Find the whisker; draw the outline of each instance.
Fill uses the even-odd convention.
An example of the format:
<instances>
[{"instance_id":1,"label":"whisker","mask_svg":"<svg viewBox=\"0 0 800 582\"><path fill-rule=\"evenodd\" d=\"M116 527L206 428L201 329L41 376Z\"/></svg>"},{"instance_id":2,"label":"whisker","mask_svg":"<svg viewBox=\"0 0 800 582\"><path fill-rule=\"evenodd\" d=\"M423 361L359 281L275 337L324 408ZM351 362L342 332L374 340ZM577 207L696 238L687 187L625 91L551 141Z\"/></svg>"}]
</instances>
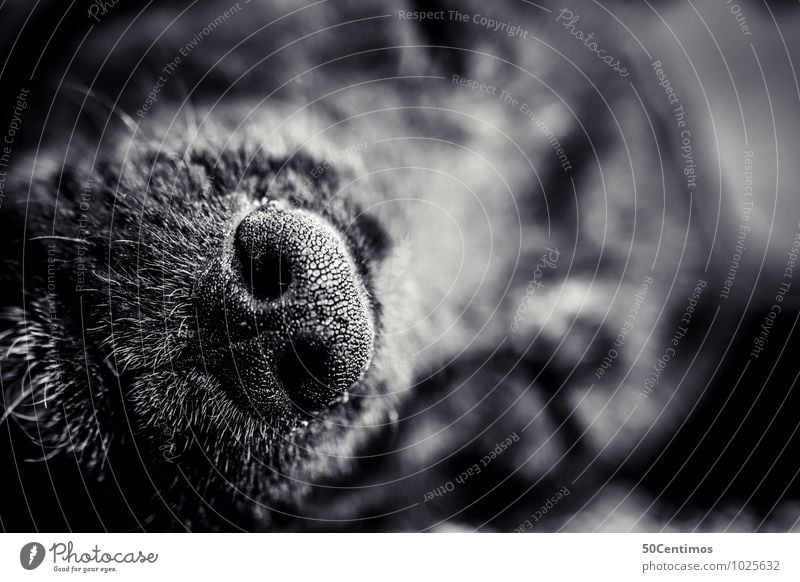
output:
<instances>
[{"instance_id":1,"label":"whisker","mask_svg":"<svg viewBox=\"0 0 800 582\"><path fill-rule=\"evenodd\" d=\"M123 123L129 130L133 134L138 130L138 125L129 115L109 101L105 96L101 95L89 88L80 84L72 82L65 82L64 86L94 100L95 104L103 105Z\"/></svg>"}]
</instances>

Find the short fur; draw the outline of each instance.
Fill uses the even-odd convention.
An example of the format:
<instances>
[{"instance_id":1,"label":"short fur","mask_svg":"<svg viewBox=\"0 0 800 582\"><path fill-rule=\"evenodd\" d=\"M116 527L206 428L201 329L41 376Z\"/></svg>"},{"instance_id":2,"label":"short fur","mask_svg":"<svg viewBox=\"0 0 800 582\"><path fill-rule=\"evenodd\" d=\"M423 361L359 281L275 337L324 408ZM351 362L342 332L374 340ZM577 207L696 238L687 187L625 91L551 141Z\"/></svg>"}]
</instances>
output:
<instances>
[{"instance_id":1,"label":"short fur","mask_svg":"<svg viewBox=\"0 0 800 582\"><path fill-rule=\"evenodd\" d=\"M252 1L209 34L180 64L151 110L138 114L165 63L227 7L202 1L185 14L169 3L140 15L116 6L89 35L47 120L29 117L26 124L47 129L40 147L18 152L2 217L9 293L3 313L4 474L19 468L19 486L0 503L3 525L8 529L211 530L435 530L448 528L514 530L564 486L571 491L537 526L538 530L718 527L704 512L721 485L683 510L673 505L695 481L679 481L670 493L659 452L708 418L717 392L706 390L714 357L690 358L725 335L726 325L705 337L712 316L704 297L681 349L648 399L640 397L639 386L671 338L698 280L714 280L693 250L705 242L682 183L659 95L644 95L646 110L622 80L532 7L511 3L494 15L522 23L543 42L526 44L464 25L461 33L381 15L420 8L412 3L335 2L292 14L294 3ZM266 423L238 407L205 369L199 336L197 278L222 253L241 218L269 198L321 215L341 232L371 301L377 334L370 368L350 391L309 417L294 413ZM450 81L453 75L488 80L527 102L564 146L573 169L565 171L539 128L499 97L474 93ZM633 329L606 377L593 380L647 276L653 280ZM767 494L735 526L749 530L771 511ZM578 3L586 27L602 28L603 14L589 3ZM515 443L484 465L485 456L512 435ZM461 11L491 12L479 2L459 2ZM443 490L474 465L484 469ZM537 293L525 300L539 262ZM361 142L369 145L354 155L339 152ZM784 505L784 515L797 515L797 505Z\"/></svg>"}]
</instances>

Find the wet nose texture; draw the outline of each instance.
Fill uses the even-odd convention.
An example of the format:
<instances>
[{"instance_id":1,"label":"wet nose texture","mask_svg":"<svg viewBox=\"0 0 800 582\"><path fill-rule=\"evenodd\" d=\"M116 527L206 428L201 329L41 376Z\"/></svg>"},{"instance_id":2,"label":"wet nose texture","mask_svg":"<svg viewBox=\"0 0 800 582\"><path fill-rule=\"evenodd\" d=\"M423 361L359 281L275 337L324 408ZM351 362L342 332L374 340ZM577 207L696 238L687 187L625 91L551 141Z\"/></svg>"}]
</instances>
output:
<instances>
[{"instance_id":1,"label":"wet nose texture","mask_svg":"<svg viewBox=\"0 0 800 582\"><path fill-rule=\"evenodd\" d=\"M282 255L286 248L282 240L283 228L282 213L266 212L254 212L246 217L237 228L235 239L237 258L241 264L245 283L254 298L261 300L268 300L280 297L287 288L291 279L289 263L292 257Z\"/></svg>"},{"instance_id":2,"label":"wet nose texture","mask_svg":"<svg viewBox=\"0 0 800 582\"><path fill-rule=\"evenodd\" d=\"M208 371L216 376L237 404L272 419L312 412L330 403L360 379L370 360L373 343L373 314L366 291L342 235L326 220L311 212L273 202L246 216L237 227L228 248L200 277L196 288L201 344Z\"/></svg>"}]
</instances>

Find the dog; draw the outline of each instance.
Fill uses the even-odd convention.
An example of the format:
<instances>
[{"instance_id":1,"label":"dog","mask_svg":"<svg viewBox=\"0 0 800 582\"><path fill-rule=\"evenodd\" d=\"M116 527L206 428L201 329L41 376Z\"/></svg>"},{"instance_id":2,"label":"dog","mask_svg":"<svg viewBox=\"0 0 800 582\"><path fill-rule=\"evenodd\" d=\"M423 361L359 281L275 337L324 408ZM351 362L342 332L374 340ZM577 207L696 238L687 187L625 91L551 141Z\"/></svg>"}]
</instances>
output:
<instances>
[{"instance_id":1,"label":"dog","mask_svg":"<svg viewBox=\"0 0 800 582\"><path fill-rule=\"evenodd\" d=\"M775 351L791 342L789 299L778 317L758 311L742 323L730 315L744 308L729 279L731 264L702 251L714 243L698 194L713 185L709 143L674 70L617 39L607 11L595 3L527 3L334 1L311 4L245 0L136 7L97 2L63 14L63 7L45 3L38 22L60 22L49 47L10 52L21 90L5 97L20 133L9 144L2 213L4 238L2 463L13 482L0 507L3 526L9 530L212 531L403 531L784 530L797 528L796 473L785 447L793 442L792 367ZM763 399L740 387L738 366L719 362L746 357L767 390ZM770 327L758 358L749 356L761 325Z\"/></svg>"}]
</instances>

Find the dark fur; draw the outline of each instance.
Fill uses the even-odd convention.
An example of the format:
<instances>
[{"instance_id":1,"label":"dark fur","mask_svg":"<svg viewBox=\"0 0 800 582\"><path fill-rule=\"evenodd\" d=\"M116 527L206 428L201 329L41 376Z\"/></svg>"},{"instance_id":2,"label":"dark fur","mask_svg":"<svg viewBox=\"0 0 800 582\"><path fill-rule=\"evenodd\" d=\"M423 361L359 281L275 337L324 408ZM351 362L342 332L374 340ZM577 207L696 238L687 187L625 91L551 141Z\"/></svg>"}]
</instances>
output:
<instances>
[{"instance_id":1,"label":"dark fur","mask_svg":"<svg viewBox=\"0 0 800 582\"><path fill-rule=\"evenodd\" d=\"M716 527L703 513L724 485L712 486L680 513L678 526L668 520L695 480L673 481L658 454L692 442L722 396L706 385L713 371L689 356L701 348L711 351L730 330L719 322L708 338L715 273L705 273L695 249L705 244L687 199L661 191L683 193L670 148L675 138L663 122L660 95L647 96L647 114L628 89L582 48L565 41L560 29L520 4L494 11L548 39L578 64L597 88L543 47L473 30L445 43L436 28L389 18L336 27L340 23L416 7L376 2L337 2L276 23L217 60L249 33L296 8L290 2L251 2L202 42L171 78L154 110L140 120L135 115L165 64L195 33L227 7L206 1L166 28L179 9L171 4L147 12L122 36L136 11L115 7L91 33L56 97L41 149L18 150L3 217L7 293L2 340L5 407L3 466L7 476L19 468L19 483L0 505L3 526L10 529L206 530L515 528L564 484L573 490L539 529ZM309 416L292 413L268 423L239 409L206 371L198 331L197 277L221 254L241 217L266 198L281 199L324 216L341 231L371 298L377 331L371 367L350 393ZM566 174L533 126L496 97L475 95L448 82L452 73L492 81L541 110L570 155L574 170ZM656 391L620 429L638 395L638 386L670 337L697 278L710 280L696 320ZM657 253L656 282L609 378L591 382ZM516 333L508 330L545 246L559 249L559 262ZM425 493L457 477L513 432L523 437L484 472L439 499L425 501ZM748 530L768 514L777 486L743 516L737 526ZM413 259L394 276L391 259L404 240L411 240ZM81 213L86 214L85 279L77 292ZM368 140L369 150L338 163L335 150ZM587 27L602 17L587 3L580 7ZM41 66L57 79L60 63L54 55ZM327 159L335 163L317 178L312 172ZM334 27L293 45L295 39L326 26ZM444 80L402 79L408 75L446 76ZM67 39L80 39L77 15ZM475 1L459 9L490 12ZM45 127L32 111L26 125ZM308 99L331 94L298 112ZM729 492L726 499L737 500L745 487ZM387 147L381 139L406 138ZM164 28L155 50L147 47ZM91 200L81 196L91 182Z\"/></svg>"}]
</instances>

